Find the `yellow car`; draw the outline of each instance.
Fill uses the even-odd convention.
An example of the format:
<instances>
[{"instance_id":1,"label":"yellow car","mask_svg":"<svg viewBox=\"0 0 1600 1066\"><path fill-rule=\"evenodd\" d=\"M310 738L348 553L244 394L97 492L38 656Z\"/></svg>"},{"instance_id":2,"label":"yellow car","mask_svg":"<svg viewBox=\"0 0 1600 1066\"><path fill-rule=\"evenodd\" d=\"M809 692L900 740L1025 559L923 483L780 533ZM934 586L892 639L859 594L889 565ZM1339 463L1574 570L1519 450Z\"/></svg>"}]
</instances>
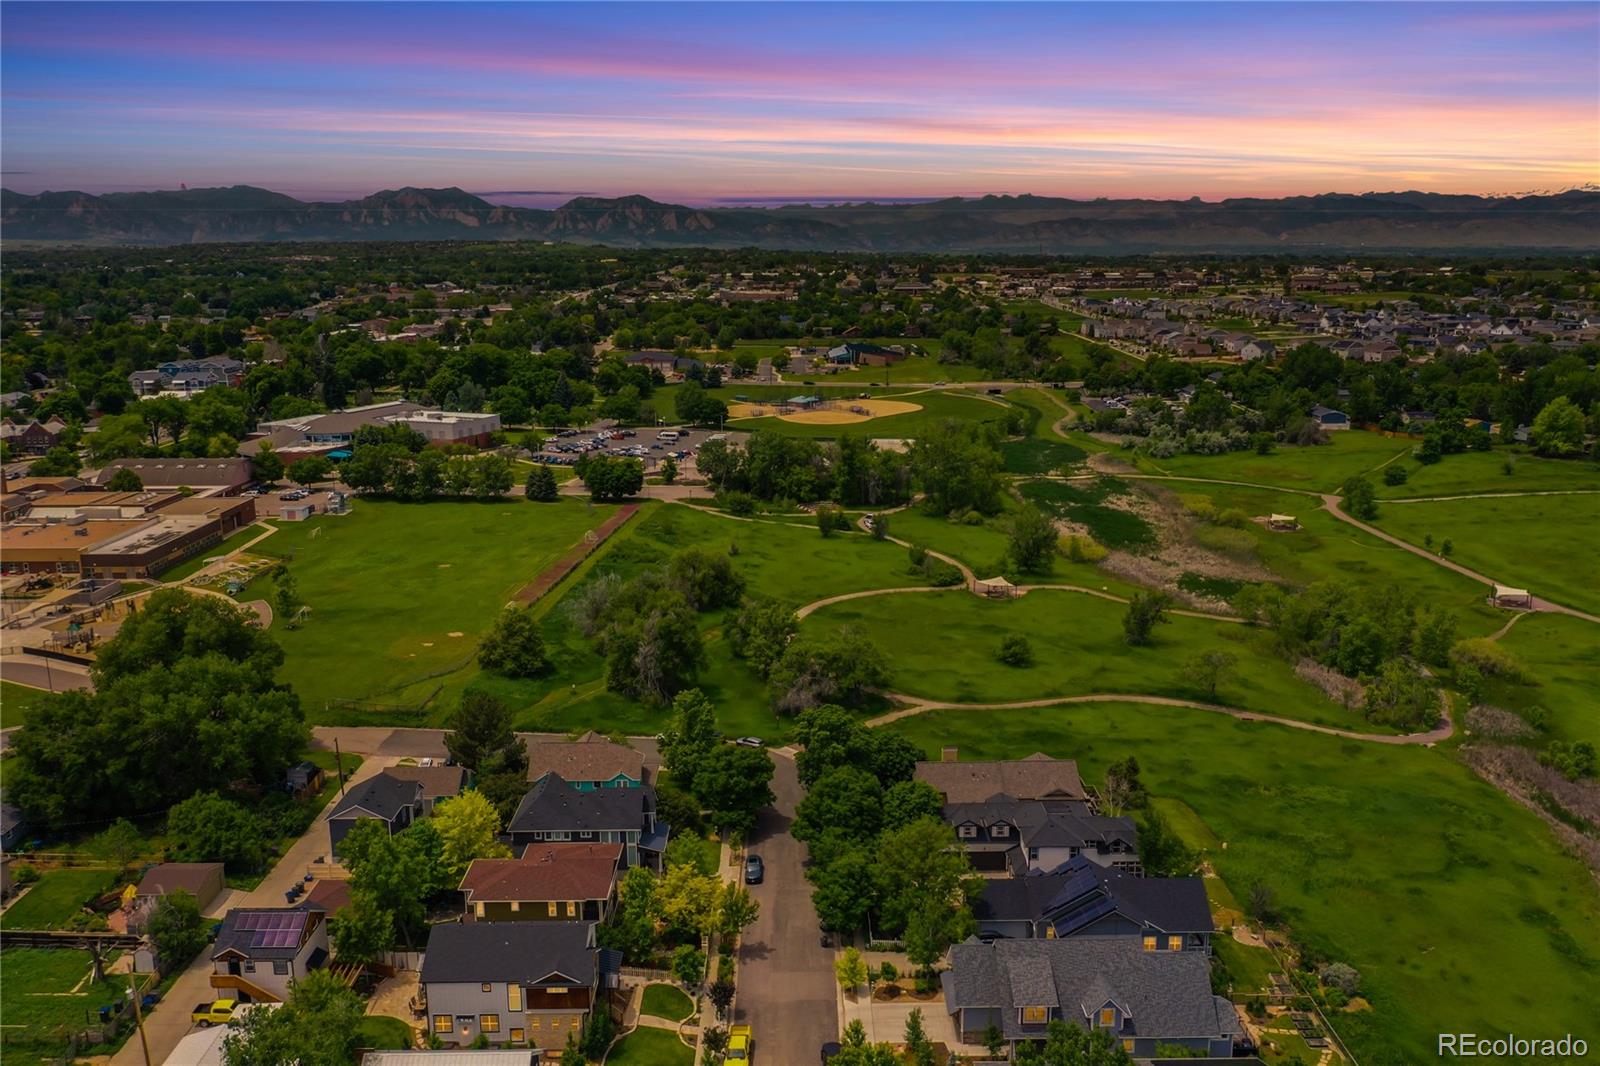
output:
<instances>
[{"instance_id":1,"label":"yellow car","mask_svg":"<svg viewBox=\"0 0 1600 1066\"><path fill-rule=\"evenodd\" d=\"M191 1014L191 1021L203 1027L231 1023L237 1004L234 999L219 999L208 1003L201 1003L196 1005Z\"/></svg>"},{"instance_id":2,"label":"yellow car","mask_svg":"<svg viewBox=\"0 0 1600 1066\"><path fill-rule=\"evenodd\" d=\"M726 1056L726 1060L730 1062L748 1062L753 1056L753 1036L751 1027L747 1025L735 1025L730 1028Z\"/></svg>"}]
</instances>

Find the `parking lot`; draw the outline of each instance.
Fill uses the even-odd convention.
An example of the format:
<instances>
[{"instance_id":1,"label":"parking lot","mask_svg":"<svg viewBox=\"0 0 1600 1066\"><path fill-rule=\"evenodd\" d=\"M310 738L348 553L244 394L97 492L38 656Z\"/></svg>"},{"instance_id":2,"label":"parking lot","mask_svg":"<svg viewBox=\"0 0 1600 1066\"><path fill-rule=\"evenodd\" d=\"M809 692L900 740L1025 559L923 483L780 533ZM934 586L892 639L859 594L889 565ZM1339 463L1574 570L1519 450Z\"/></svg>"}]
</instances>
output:
<instances>
[{"instance_id":1,"label":"parking lot","mask_svg":"<svg viewBox=\"0 0 1600 1066\"><path fill-rule=\"evenodd\" d=\"M687 474L695 454L706 441L719 436L734 443L742 442L747 433L678 427L638 428L622 428L609 423L599 423L583 429L568 429L546 435L542 447L536 450L529 444L535 459L553 465L573 465L586 453L639 458L644 461L647 473L654 472L669 455L678 462L681 473ZM677 434L677 440L664 439L662 434Z\"/></svg>"},{"instance_id":2,"label":"parking lot","mask_svg":"<svg viewBox=\"0 0 1600 1066\"><path fill-rule=\"evenodd\" d=\"M330 497L335 490L325 488L317 489L299 489L283 483L262 493L255 491L250 492L255 501L258 518L277 518L281 516L285 508L298 505L311 505L313 514L325 514L329 508ZM283 499L288 496L297 496L295 500Z\"/></svg>"}]
</instances>

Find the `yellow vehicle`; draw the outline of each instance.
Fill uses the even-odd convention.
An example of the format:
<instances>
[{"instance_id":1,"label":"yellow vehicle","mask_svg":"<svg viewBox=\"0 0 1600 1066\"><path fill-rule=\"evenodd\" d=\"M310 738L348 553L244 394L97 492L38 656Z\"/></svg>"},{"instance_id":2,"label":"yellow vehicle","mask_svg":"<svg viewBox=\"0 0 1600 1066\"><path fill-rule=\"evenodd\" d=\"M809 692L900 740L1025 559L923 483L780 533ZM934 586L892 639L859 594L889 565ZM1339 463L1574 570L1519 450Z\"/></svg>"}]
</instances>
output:
<instances>
[{"instance_id":1,"label":"yellow vehicle","mask_svg":"<svg viewBox=\"0 0 1600 1066\"><path fill-rule=\"evenodd\" d=\"M208 1027L213 1025L228 1024L233 1020L237 1002L232 999L220 999L207 1003L198 1003L191 1013L191 1021L203 1027Z\"/></svg>"},{"instance_id":2,"label":"yellow vehicle","mask_svg":"<svg viewBox=\"0 0 1600 1066\"><path fill-rule=\"evenodd\" d=\"M730 1028L726 1057L726 1061L748 1062L752 1059L753 1047L753 1039L751 1026L745 1025L737 1025Z\"/></svg>"}]
</instances>

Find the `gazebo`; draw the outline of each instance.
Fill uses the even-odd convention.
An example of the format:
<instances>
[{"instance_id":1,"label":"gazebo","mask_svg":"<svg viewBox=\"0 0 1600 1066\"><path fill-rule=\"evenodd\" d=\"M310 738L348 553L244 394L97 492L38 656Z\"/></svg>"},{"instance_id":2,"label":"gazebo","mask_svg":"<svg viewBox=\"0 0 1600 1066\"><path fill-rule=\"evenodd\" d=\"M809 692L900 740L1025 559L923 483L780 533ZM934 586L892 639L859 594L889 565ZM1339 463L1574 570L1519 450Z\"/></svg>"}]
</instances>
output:
<instances>
[{"instance_id":1,"label":"gazebo","mask_svg":"<svg viewBox=\"0 0 1600 1066\"><path fill-rule=\"evenodd\" d=\"M975 582L974 590L977 594L992 598L1009 598L1018 595L1017 587L1003 576L998 575L987 579L980 579Z\"/></svg>"},{"instance_id":2,"label":"gazebo","mask_svg":"<svg viewBox=\"0 0 1600 1066\"><path fill-rule=\"evenodd\" d=\"M1269 514L1268 519L1268 527L1275 531L1297 531L1299 526L1295 516L1280 514Z\"/></svg>"},{"instance_id":3,"label":"gazebo","mask_svg":"<svg viewBox=\"0 0 1600 1066\"><path fill-rule=\"evenodd\" d=\"M1533 610L1533 599L1529 590L1494 584L1491 600L1494 606L1514 609Z\"/></svg>"}]
</instances>

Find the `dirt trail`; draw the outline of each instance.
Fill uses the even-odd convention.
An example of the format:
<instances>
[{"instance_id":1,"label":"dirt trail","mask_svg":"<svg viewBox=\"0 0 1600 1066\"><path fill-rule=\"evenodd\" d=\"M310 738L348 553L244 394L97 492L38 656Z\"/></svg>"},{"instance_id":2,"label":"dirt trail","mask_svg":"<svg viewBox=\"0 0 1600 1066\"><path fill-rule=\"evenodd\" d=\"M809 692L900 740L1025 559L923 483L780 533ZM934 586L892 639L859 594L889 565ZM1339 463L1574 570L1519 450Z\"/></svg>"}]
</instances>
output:
<instances>
[{"instance_id":1,"label":"dirt trail","mask_svg":"<svg viewBox=\"0 0 1600 1066\"><path fill-rule=\"evenodd\" d=\"M614 514L593 531L593 541L587 538L517 592L515 601L522 604L535 602L557 584L623 525L636 514L641 505L634 503L625 504Z\"/></svg>"}]
</instances>

